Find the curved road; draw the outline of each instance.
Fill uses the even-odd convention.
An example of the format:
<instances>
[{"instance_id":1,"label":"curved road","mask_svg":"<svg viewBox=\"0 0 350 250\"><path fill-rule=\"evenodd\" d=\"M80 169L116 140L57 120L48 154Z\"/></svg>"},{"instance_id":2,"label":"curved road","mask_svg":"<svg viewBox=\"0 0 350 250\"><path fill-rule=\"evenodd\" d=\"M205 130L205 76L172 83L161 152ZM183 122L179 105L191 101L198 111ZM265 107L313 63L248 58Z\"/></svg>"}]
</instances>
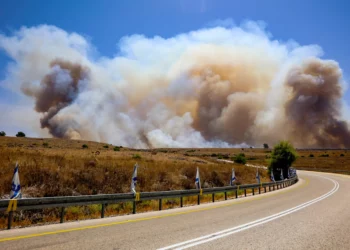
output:
<instances>
[{"instance_id":1,"label":"curved road","mask_svg":"<svg viewBox=\"0 0 350 250\"><path fill-rule=\"evenodd\" d=\"M295 185L282 190L256 196L178 209L109 218L67 223L4 231L0 232L0 249L169 249L316 249L350 249L350 176L341 175L298 171L300 181Z\"/></svg>"}]
</instances>

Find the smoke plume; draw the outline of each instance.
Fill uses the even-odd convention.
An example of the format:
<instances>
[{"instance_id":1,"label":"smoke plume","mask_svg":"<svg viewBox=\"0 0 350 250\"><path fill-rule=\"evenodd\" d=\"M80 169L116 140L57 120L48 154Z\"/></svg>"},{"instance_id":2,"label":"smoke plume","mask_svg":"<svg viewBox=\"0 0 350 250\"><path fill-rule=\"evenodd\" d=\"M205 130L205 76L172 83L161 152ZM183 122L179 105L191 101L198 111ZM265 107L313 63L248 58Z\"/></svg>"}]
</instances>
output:
<instances>
[{"instance_id":1,"label":"smoke plume","mask_svg":"<svg viewBox=\"0 0 350 250\"><path fill-rule=\"evenodd\" d=\"M31 98L35 112L40 113L42 118L38 122L37 130L46 129L53 137L102 141L120 145L141 148L166 147L215 147L260 146L264 143L272 144L286 138L298 147L350 147L350 136L349 123L341 112L344 81L340 67L336 61L321 59L322 51L318 45L300 46L295 41L283 42L273 40L263 27L253 21L229 28L218 27L208 28L178 35L167 39L159 37L147 38L138 34L120 39L118 53L114 58L97 57L93 46L80 35L66 32L54 26L41 26L21 29L11 36L0 35L0 47L16 62L8 66L7 75L2 84Z\"/></svg>"}]
</instances>

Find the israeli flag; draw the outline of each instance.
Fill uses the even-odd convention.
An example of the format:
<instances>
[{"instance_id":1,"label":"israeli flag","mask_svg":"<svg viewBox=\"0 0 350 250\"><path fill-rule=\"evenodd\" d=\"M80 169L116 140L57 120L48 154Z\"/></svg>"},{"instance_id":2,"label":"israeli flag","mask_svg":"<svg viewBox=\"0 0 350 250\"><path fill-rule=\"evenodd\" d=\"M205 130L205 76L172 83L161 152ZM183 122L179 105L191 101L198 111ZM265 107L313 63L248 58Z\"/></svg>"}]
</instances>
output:
<instances>
[{"instance_id":1,"label":"israeli flag","mask_svg":"<svg viewBox=\"0 0 350 250\"><path fill-rule=\"evenodd\" d=\"M271 181L275 182L274 174L272 168L271 171L271 176L270 177Z\"/></svg>"},{"instance_id":2,"label":"israeli flag","mask_svg":"<svg viewBox=\"0 0 350 250\"><path fill-rule=\"evenodd\" d=\"M12 181L12 186L10 194L10 199L13 199L22 198L20 182L19 177L18 169L19 167L17 162L14 171L14 173Z\"/></svg>"},{"instance_id":3,"label":"israeli flag","mask_svg":"<svg viewBox=\"0 0 350 250\"><path fill-rule=\"evenodd\" d=\"M134 166L133 174L132 176L131 187L131 191L134 193L136 193L137 176L137 171L138 167L139 167L137 163Z\"/></svg>"},{"instance_id":4,"label":"israeli flag","mask_svg":"<svg viewBox=\"0 0 350 250\"><path fill-rule=\"evenodd\" d=\"M260 177L259 172L257 167L256 178L258 183L260 184Z\"/></svg>"},{"instance_id":5,"label":"israeli flag","mask_svg":"<svg viewBox=\"0 0 350 250\"><path fill-rule=\"evenodd\" d=\"M281 169L281 173L280 176L281 180L284 180L283 171L283 169Z\"/></svg>"},{"instance_id":6,"label":"israeli flag","mask_svg":"<svg viewBox=\"0 0 350 250\"><path fill-rule=\"evenodd\" d=\"M197 166L197 170L195 182L196 189L201 189L200 177L199 173L199 169Z\"/></svg>"},{"instance_id":7,"label":"israeli flag","mask_svg":"<svg viewBox=\"0 0 350 250\"><path fill-rule=\"evenodd\" d=\"M233 186L235 179L236 181L235 173L234 169L232 169L232 173L231 178L230 185Z\"/></svg>"}]
</instances>

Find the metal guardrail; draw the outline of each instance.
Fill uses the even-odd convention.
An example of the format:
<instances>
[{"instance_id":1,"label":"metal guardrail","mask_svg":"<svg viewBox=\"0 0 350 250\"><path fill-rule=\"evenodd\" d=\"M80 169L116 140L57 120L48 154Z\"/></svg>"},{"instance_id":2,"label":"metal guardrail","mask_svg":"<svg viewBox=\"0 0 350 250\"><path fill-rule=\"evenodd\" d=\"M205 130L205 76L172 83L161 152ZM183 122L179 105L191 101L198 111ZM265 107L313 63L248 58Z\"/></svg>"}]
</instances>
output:
<instances>
[{"instance_id":1,"label":"metal guardrail","mask_svg":"<svg viewBox=\"0 0 350 250\"><path fill-rule=\"evenodd\" d=\"M0 200L0 211L8 211L8 229L12 228L13 213L17 210L27 210L49 208L61 208L60 219L60 223L64 223L65 207L76 206L98 204L102 204L101 213L101 218L104 218L105 205L109 204L113 204L121 202L133 202L133 214L136 214L136 206L138 201L151 200L159 200L159 210L162 210L162 199L176 198L180 198L180 207L183 207L183 197L194 196L198 196L197 203L200 206L201 199L201 195L206 194L212 194L212 201L215 202L215 194L224 192L225 200L227 200L227 192L235 192L235 197L237 200L239 190L243 191L245 196L247 196L247 190L251 190L254 196L256 188L259 194L263 191L267 193L267 187L271 191L292 185L298 181L298 177L296 176L293 178L280 181L257 184L252 184L231 186L210 188L185 190L166 191L156 192L143 192L135 194L133 193L111 194L72 196L54 197L32 198L26 198L15 200L6 199L4 200Z\"/></svg>"}]
</instances>

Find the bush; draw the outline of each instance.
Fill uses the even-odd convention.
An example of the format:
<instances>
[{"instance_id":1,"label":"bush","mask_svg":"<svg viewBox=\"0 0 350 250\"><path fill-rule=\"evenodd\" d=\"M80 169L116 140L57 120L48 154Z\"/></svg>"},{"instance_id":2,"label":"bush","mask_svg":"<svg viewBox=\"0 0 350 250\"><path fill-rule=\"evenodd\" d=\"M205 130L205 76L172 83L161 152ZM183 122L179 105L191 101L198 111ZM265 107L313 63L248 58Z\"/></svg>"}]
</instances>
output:
<instances>
[{"instance_id":1,"label":"bush","mask_svg":"<svg viewBox=\"0 0 350 250\"><path fill-rule=\"evenodd\" d=\"M88 147L88 145L84 144L82 146L83 149L87 149Z\"/></svg>"},{"instance_id":2,"label":"bush","mask_svg":"<svg viewBox=\"0 0 350 250\"><path fill-rule=\"evenodd\" d=\"M108 149L110 147L107 145L105 145L102 147Z\"/></svg>"},{"instance_id":3,"label":"bush","mask_svg":"<svg viewBox=\"0 0 350 250\"><path fill-rule=\"evenodd\" d=\"M236 163L241 164L246 164L246 160L247 161L245 157L245 154L241 153L236 156L231 159Z\"/></svg>"},{"instance_id":4,"label":"bush","mask_svg":"<svg viewBox=\"0 0 350 250\"><path fill-rule=\"evenodd\" d=\"M264 143L263 145L264 149L268 149L269 147L267 143Z\"/></svg>"},{"instance_id":5,"label":"bush","mask_svg":"<svg viewBox=\"0 0 350 250\"><path fill-rule=\"evenodd\" d=\"M309 157L314 157L314 155L312 154L310 154Z\"/></svg>"},{"instance_id":6,"label":"bush","mask_svg":"<svg viewBox=\"0 0 350 250\"><path fill-rule=\"evenodd\" d=\"M26 136L25 133L24 133L20 131L20 133L19 131L16 135L16 137L25 137Z\"/></svg>"},{"instance_id":7,"label":"bush","mask_svg":"<svg viewBox=\"0 0 350 250\"><path fill-rule=\"evenodd\" d=\"M44 147L48 147L48 143L46 142L42 144Z\"/></svg>"},{"instance_id":8,"label":"bush","mask_svg":"<svg viewBox=\"0 0 350 250\"><path fill-rule=\"evenodd\" d=\"M120 151L120 147L116 146L112 149L115 151Z\"/></svg>"},{"instance_id":9,"label":"bush","mask_svg":"<svg viewBox=\"0 0 350 250\"><path fill-rule=\"evenodd\" d=\"M345 155L344 154L340 154L340 157L344 157Z\"/></svg>"},{"instance_id":10,"label":"bush","mask_svg":"<svg viewBox=\"0 0 350 250\"><path fill-rule=\"evenodd\" d=\"M134 159L141 159L141 156L139 154L135 154L131 157Z\"/></svg>"},{"instance_id":11,"label":"bush","mask_svg":"<svg viewBox=\"0 0 350 250\"><path fill-rule=\"evenodd\" d=\"M1 131L0 134L0 136L6 136L6 133L3 131Z\"/></svg>"},{"instance_id":12,"label":"bush","mask_svg":"<svg viewBox=\"0 0 350 250\"><path fill-rule=\"evenodd\" d=\"M269 166L269 172L273 171L274 173L278 169L282 169L283 171L283 176L287 176L289 167L291 167L297 158L298 157L296 152L294 148L289 142L286 141L282 141L276 145L275 146L271 153L271 158Z\"/></svg>"},{"instance_id":13,"label":"bush","mask_svg":"<svg viewBox=\"0 0 350 250\"><path fill-rule=\"evenodd\" d=\"M212 155L211 153L211 157L217 157L217 154L213 153Z\"/></svg>"},{"instance_id":14,"label":"bush","mask_svg":"<svg viewBox=\"0 0 350 250\"><path fill-rule=\"evenodd\" d=\"M329 157L329 154L323 154L318 157Z\"/></svg>"}]
</instances>

